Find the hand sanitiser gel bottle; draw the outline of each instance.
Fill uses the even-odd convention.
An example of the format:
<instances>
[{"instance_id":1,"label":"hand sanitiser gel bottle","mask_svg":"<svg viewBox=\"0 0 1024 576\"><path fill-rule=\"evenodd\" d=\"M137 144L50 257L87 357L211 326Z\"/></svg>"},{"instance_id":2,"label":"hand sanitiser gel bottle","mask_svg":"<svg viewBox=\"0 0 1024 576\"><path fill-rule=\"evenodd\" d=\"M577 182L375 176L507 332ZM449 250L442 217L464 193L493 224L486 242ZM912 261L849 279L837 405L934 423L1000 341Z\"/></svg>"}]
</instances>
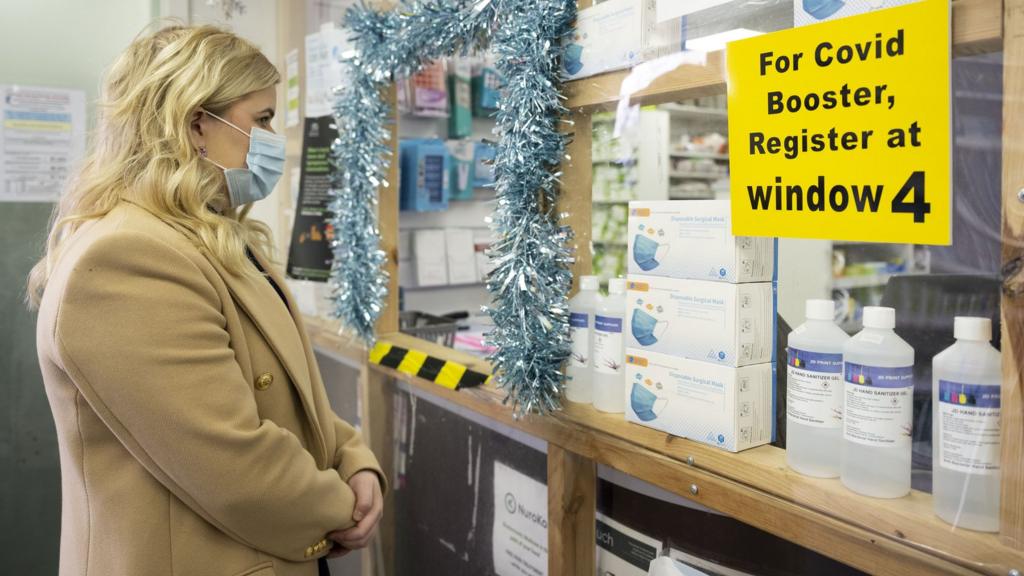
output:
<instances>
[{"instance_id":1,"label":"hand sanitiser gel bottle","mask_svg":"<svg viewBox=\"0 0 1024 576\"><path fill-rule=\"evenodd\" d=\"M841 479L844 485L855 492L876 498L899 498L909 493L911 486L911 468L914 349L893 331L895 324L895 309L882 307L865 307L863 313L864 329L846 342L843 348L844 378L843 439L841 453Z\"/></svg>"},{"instance_id":2,"label":"hand sanitiser gel bottle","mask_svg":"<svg viewBox=\"0 0 1024 576\"><path fill-rule=\"evenodd\" d=\"M788 465L801 474L824 478L838 477L840 472L840 453L842 437L843 377L842 371L843 359L842 352L849 335L834 323L835 307L833 300L812 299L806 302L806 322L790 332L787 342L787 437L786 456Z\"/></svg>"},{"instance_id":3,"label":"hand sanitiser gel bottle","mask_svg":"<svg viewBox=\"0 0 1024 576\"><path fill-rule=\"evenodd\" d=\"M625 280L620 278L609 279L609 294L598 306L595 316L594 345L593 355L594 361L594 374L593 405L598 410L611 413L624 413L625 401L624 342L622 336L623 322L625 311Z\"/></svg>"},{"instance_id":4,"label":"hand sanitiser gel bottle","mask_svg":"<svg viewBox=\"0 0 1024 576\"><path fill-rule=\"evenodd\" d=\"M579 403L591 403L593 396L593 362L592 358L593 342L593 323L596 310L602 299L598 291L599 281L597 276L580 276L580 291L569 301L572 354L568 362L566 371L567 379L565 394L567 400Z\"/></svg>"},{"instance_id":5,"label":"hand sanitiser gel bottle","mask_svg":"<svg viewBox=\"0 0 1024 576\"><path fill-rule=\"evenodd\" d=\"M936 515L955 526L974 530L994 532L999 531L1000 485L1000 416L1001 354L989 344L992 330L990 318L956 317L954 321L955 343L933 358L933 497Z\"/></svg>"}]
</instances>

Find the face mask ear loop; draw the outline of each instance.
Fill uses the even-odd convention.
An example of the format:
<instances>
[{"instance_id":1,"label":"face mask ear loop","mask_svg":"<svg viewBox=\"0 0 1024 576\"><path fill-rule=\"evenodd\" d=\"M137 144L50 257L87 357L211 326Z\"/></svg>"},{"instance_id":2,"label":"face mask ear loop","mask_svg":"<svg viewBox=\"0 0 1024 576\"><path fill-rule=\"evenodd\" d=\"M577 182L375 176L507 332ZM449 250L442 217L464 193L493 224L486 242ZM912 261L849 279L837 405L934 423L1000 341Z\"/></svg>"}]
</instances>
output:
<instances>
[{"instance_id":1,"label":"face mask ear loop","mask_svg":"<svg viewBox=\"0 0 1024 576\"><path fill-rule=\"evenodd\" d=\"M199 108L203 113L207 114L233 128L240 133L250 138L251 138L251 134L247 133L237 126L223 118L203 108Z\"/></svg>"},{"instance_id":2,"label":"face mask ear loop","mask_svg":"<svg viewBox=\"0 0 1024 576\"><path fill-rule=\"evenodd\" d=\"M216 166L222 170L226 171L228 169L223 166L217 162L207 156L203 155L200 157L212 163Z\"/></svg>"}]
</instances>

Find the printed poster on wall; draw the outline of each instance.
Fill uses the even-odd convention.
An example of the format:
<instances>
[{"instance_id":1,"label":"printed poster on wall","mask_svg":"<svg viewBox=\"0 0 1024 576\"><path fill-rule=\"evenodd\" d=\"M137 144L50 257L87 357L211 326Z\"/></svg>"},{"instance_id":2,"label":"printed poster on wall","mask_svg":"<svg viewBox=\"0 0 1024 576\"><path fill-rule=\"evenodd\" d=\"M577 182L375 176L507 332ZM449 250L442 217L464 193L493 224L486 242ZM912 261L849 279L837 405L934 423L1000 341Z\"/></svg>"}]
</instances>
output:
<instances>
[{"instance_id":1,"label":"printed poster on wall","mask_svg":"<svg viewBox=\"0 0 1024 576\"><path fill-rule=\"evenodd\" d=\"M325 282L329 275L333 258L330 243L333 239L333 230L326 221L329 216L330 165L329 158L331 144L337 136L337 130L331 127L334 117L326 116L318 118L306 118L304 126L298 197L287 266L288 277Z\"/></svg>"},{"instance_id":2,"label":"printed poster on wall","mask_svg":"<svg viewBox=\"0 0 1024 576\"><path fill-rule=\"evenodd\" d=\"M767 236L942 245L951 244L952 166L950 65L951 61L950 6L947 0L923 0L912 4L732 42L727 48L731 194L734 235Z\"/></svg>"},{"instance_id":3,"label":"printed poster on wall","mask_svg":"<svg viewBox=\"0 0 1024 576\"><path fill-rule=\"evenodd\" d=\"M494 520L492 534L494 573L498 576L543 576L547 574L548 564L547 486L500 462L495 461L494 478Z\"/></svg>"},{"instance_id":4,"label":"printed poster on wall","mask_svg":"<svg viewBox=\"0 0 1024 576\"><path fill-rule=\"evenodd\" d=\"M84 153L86 125L85 108L85 92L76 90L0 84L0 201L21 202L53 202L58 200L71 172Z\"/></svg>"}]
</instances>

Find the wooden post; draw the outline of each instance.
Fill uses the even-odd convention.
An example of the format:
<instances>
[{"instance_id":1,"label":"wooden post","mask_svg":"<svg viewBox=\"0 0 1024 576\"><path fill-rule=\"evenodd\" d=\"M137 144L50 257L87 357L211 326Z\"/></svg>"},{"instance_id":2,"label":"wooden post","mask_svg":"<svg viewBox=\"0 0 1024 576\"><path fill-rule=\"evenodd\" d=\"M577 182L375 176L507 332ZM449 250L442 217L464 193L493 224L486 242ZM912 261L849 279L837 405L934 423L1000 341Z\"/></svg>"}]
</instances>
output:
<instances>
[{"instance_id":1,"label":"wooden post","mask_svg":"<svg viewBox=\"0 0 1024 576\"><path fill-rule=\"evenodd\" d=\"M397 87L393 84L386 89L384 96L391 108L394 121L390 128L390 146L391 150L390 163L386 176L389 186L378 188L378 226L380 234L380 245L387 255L387 261L383 267L389 273L388 294L383 312L377 322L376 333L381 334L399 331L398 243L399 227L399 165L398 154L399 134L397 104Z\"/></svg>"},{"instance_id":2,"label":"wooden post","mask_svg":"<svg viewBox=\"0 0 1024 576\"><path fill-rule=\"evenodd\" d=\"M1005 545L1024 550L1024 408L1021 366L1024 362L1024 258L1024 202L1019 193L1024 187L1024 149L1019 141L1024 125L1024 33L1024 0L1004 0L1003 63L1002 209L1002 255L1004 266L1004 284L1001 305L1003 376L1001 402L1002 445L1001 458L1001 539Z\"/></svg>"},{"instance_id":3,"label":"wooden post","mask_svg":"<svg viewBox=\"0 0 1024 576\"><path fill-rule=\"evenodd\" d=\"M548 574L555 576L592 576L595 572L595 521L597 473L595 461L576 454L554 444L548 444L548 506L549 512L548 535L548 555L549 563Z\"/></svg>"},{"instance_id":4,"label":"wooden post","mask_svg":"<svg viewBox=\"0 0 1024 576\"><path fill-rule=\"evenodd\" d=\"M280 216L278 226L273 232L276 245L275 261L280 264L282 272L286 268L294 217L294 210L290 185L292 175L301 169L301 160L305 112L305 99L300 96L298 113L300 121L297 126L287 127L287 70L286 57L288 52L295 49L299 50L299 90L302 95L306 94L304 44L306 20L306 3L296 3L278 2L276 9L277 17L278 47L276 62L284 78L278 86L278 104L279 116L285 119L283 133L286 138L286 154L285 171L274 199Z\"/></svg>"},{"instance_id":5,"label":"wooden post","mask_svg":"<svg viewBox=\"0 0 1024 576\"><path fill-rule=\"evenodd\" d=\"M592 130L591 114L574 110L568 118L575 124L568 129L574 133L572 140L566 148L566 154L570 159L564 160L561 166L562 176L562 185L557 207L558 212L569 214L564 222L573 228L574 235L573 244L576 254L576 258L573 268L574 286L570 296L579 288L578 280L581 275L590 274L592 270L591 234L592 230L592 164L591 160Z\"/></svg>"}]
</instances>

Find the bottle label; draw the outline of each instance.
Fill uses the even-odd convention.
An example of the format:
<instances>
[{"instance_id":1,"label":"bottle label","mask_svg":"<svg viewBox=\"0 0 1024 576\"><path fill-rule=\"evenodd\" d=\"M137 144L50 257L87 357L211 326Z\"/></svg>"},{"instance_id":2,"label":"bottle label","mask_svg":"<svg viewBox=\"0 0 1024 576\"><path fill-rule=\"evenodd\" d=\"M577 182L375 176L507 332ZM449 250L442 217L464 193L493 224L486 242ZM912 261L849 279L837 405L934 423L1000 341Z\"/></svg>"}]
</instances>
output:
<instances>
[{"instance_id":1,"label":"bottle label","mask_svg":"<svg viewBox=\"0 0 1024 576\"><path fill-rule=\"evenodd\" d=\"M981 385L939 380L938 404L938 421L939 438L932 441L939 442L940 465L944 468L960 472L983 475L997 474L1000 467L1000 421L1001 393L999 385Z\"/></svg>"},{"instance_id":2,"label":"bottle label","mask_svg":"<svg viewBox=\"0 0 1024 576\"><path fill-rule=\"evenodd\" d=\"M843 415L844 439L873 447L910 447L912 432L913 386L913 366L891 368L868 366L848 362L844 364L845 400Z\"/></svg>"},{"instance_id":3,"label":"bottle label","mask_svg":"<svg viewBox=\"0 0 1024 576\"><path fill-rule=\"evenodd\" d=\"M788 350L787 383L787 415L799 424L823 428L838 429L842 424L843 391L842 354L810 352L791 347Z\"/></svg>"},{"instance_id":4,"label":"bottle label","mask_svg":"<svg viewBox=\"0 0 1024 576\"><path fill-rule=\"evenodd\" d=\"M623 359L622 318L610 317L595 314L594 349L594 371L606 374L623 374Z\"/></svg>"},{"instance_id":5,"label":"bottle label","mask_svg":"<svg viewBox=\"0 0 1024 576\"><path fill-rule=\"evenodd\" d=\"M571 366L578 368L585 368L589 361L590 356L589 345L589 315L585 313L572 312L570 315L570 336L572 344L572 352L570 360Z\"/></svg>"}]
</instances>

